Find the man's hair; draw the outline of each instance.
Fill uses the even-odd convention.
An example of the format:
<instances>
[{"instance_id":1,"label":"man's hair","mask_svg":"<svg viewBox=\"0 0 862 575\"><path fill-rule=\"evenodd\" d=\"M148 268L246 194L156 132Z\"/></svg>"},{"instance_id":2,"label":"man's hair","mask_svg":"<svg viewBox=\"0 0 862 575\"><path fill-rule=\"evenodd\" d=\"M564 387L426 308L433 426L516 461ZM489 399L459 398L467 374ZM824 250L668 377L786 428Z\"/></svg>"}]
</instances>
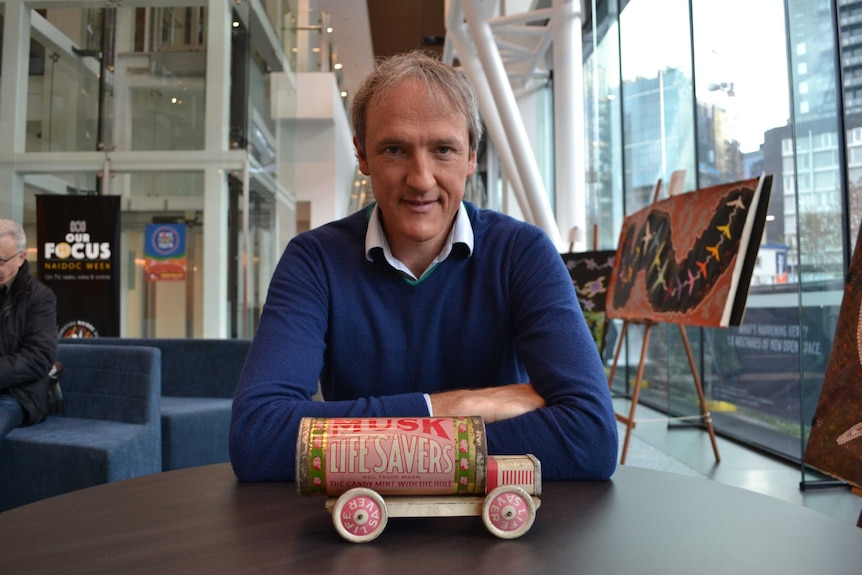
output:
<instances>
[{"instance_id":1,"label":"man's hair","mask_svg":"<svg viewBox=\"0 0 862 575\"><path fill-rule=\"evenodd\" d=\"M376 96L382 95L407 81L421 81L433 97L444 98L460 112L467 119L470 150L472 152L477 150L482 137L483 128L476 98L468 79L461 71L442 62L432 54L417 50L379 60L374 69L365 79L354 97L352 104L352 121L355 134L361 153L365 154L365 139L367 131L367 114L369 105Z\"/></svg>"},{"instance_id":2,"label":"man's hair","mask_svg":"<svg viewBox=\"0 0 862 575\"><path fill-rule=\"evenodd\" d=\"M0 237L8 235L12 236L16 243L16 251L19 252L26 250L26 236L22 227L14 221L6 219L0 219Z\"/></svg>"}]
</instances>

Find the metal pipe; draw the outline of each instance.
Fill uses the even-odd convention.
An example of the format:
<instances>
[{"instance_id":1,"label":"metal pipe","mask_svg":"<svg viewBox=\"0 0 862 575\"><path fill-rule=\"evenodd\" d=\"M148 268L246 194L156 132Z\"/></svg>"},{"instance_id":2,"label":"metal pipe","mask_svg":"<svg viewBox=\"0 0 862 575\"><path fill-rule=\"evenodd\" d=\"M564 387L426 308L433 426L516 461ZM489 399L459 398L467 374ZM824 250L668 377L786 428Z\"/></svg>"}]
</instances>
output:
<instances>
[{"instance_id":1,"label":"metal pipe","mask_svg":"<svg viewBox=\"0 0 862 575\"><path fill-rule=\"evenodd\" d=\"M517 202L526 221L535 222L518 172L493 96L475 51L472 46L462 23L449 28L449 36L453 43L459 59L475 90L486 128L500 158L501 169L512 187Z\"/></svg>"},{"instance_id":2,"label":"metal pipe","mask_svg":"<svg viewBox=\"0 0 862 575\"><path fill-rule=\"evenodd\" d=\"M462 0L461 4L480 60L499 112L508 141L512 147L513 154L536 225L543 229L553 242L562 249L562 241L532 149L499 53L496 48L492 31L486 14L493 3L485 2L481 0Z\"/></svg>"},{"instance_id":3,"label":"metal pipe","mask_svg":"<svg viewBox=\"0 0 862 575\"><path fill-rule=\"evenodd\" d=\"M552 0L553 13L554 110L555 126L555 159L557 224L564 236L573 228L586 230L586 219L584 207L586 203L585 172L583 85L580 0ZM582 251L587 248L584 238L575 238L574 251Z\"/></svg>"}]
</instances>

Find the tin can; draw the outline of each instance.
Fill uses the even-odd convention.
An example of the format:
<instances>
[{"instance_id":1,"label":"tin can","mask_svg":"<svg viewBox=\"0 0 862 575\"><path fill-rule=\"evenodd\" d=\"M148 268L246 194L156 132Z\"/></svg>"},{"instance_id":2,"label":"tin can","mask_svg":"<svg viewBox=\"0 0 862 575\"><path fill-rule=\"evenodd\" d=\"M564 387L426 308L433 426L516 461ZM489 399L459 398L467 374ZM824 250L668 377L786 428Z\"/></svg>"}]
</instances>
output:
<instances>
[{"instance_id":1,"label":"tin can","mask_svg":"<svg viewBox=\"0 0 862 575\"><path fill-rule=\"evenodd\" d=\"M300 421L296 452L296 484L299 495L338 495L354 487L368 487L383 495L451 495L484 494L488 454L484 422L482 417L465 417L344 418L304 418Z\"/></svg>"}]
</instances>

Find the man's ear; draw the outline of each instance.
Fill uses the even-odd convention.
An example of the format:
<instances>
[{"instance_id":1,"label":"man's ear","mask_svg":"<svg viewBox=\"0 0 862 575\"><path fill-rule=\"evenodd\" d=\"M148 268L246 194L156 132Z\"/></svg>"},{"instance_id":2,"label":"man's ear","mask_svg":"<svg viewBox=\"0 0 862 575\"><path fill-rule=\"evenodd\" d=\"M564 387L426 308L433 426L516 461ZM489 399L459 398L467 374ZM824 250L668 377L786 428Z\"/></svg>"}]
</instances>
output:
<instances>
[{"instance_id":1,"label":"man's ear","mask_svg":"<svg viewBox=\"0 0 862 575\"><path fill-rule=\"evenodd\" d=\"M471 175L475 172L477 165L477 151L471 151L468 162L468 171L467 176Z\"/></svg>"},{"instance_id":2,"label":"man's ear","mask_svg":"<svg viewBox=\"0 0 862 575\"><path fill-rule=\"evenodd\" d=\"M369 175L368 163L366 155L362 151L356 136L354 134L353 141L354 147L356 151L356 156L358 160L360 172L367 176Z\"/></svg>"}]
</instances>

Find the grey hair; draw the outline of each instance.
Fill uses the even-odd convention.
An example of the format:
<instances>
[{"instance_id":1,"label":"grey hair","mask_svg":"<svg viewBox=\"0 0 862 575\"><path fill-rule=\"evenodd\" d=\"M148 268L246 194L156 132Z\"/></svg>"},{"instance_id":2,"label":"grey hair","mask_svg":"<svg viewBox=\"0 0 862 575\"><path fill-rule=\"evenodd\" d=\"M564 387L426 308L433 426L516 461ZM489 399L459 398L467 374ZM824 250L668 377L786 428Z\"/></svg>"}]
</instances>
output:
<instances>
[{"instance_id":1,"label":"grey hair","mask_svg":"<svg viewBox=\"0 0 862 575\"><path fill-rule=\"evenodd\" d=\"M0 219L0 237L7 235L9 235L13 237L16 243L16 248L17 252L25 251L27 243L26 240L26 235L23 229L19 224L12 220L4 219Z\"/></svg>"},{"instance_id":2,"label":"grey hair","mask_svg":"<svg viewBox=\"0 0 862 575\"><path fill-rule=\"evenodd\" d=\"M354 131L360 152L365 155L365 139L367 131L367 113L369 105L374 97L386 93L406 81L417 80L425 84L431 94L437 97L444 97L467 119L470 151L477 151L483 132L483 128L476 98L468 79L461 71L444 63L433 55L419 50L384 58L378 61L374 69L365 79L353 99L351 112Z\"/></svg>"}]
</instances>

